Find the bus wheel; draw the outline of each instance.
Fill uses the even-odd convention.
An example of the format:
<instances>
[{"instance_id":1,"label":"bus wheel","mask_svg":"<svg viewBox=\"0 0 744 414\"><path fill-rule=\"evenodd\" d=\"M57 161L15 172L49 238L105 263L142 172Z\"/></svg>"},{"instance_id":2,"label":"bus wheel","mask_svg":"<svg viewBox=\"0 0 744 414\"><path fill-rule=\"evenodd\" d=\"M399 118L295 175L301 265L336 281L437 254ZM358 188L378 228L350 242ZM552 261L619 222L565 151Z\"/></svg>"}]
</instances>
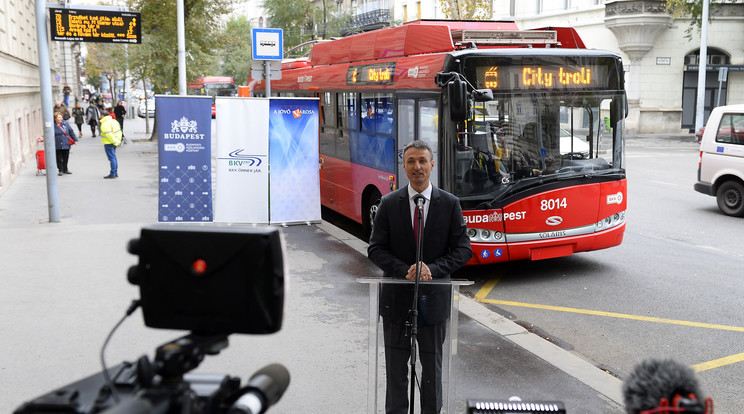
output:
<instances>
[{"instance_id":1,"label":"bus wheel","mask_svg":"<svg viewBox=\"0 0 744 414\"><path fill-rule=\"evenodd\" d=\"M377 189L373 189L366 198L363 208L364 213L363 218L364 237L368 240L371 235L372 228L374 223L374 220L378 210L381 200L381 193Z\"/></svg>"},{"instance_id":2,"label":"bus wheel","mask_svg":"<svg viewBox=\"0 0 744 414\"><path fill-rule=\"evenodd\" d=\"M744 187L740 182L731 180L720 185L716 193L717 201L720 210L726 215L739 217L744 216Z\"/></svg>"}]
</instances>

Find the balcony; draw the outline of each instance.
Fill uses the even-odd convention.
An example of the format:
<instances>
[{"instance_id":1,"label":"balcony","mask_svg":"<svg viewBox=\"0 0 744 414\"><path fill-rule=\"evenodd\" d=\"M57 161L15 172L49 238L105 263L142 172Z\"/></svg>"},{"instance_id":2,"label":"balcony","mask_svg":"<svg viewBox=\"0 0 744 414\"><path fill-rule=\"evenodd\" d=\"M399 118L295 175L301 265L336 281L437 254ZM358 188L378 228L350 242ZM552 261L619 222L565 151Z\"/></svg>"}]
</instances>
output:
<instances>
[{"instance_id":1,"label":"balcony","mask_svg":"<svg viewBox=\"0 0 744 414\"><path fill-rule=\"evenodd\" d=\"M389 26L391 21L389 9L378 9L362 12L352 17L347 28L341 32L345 36L356 33L374 30Z\"/></svg>"}]
</instances>

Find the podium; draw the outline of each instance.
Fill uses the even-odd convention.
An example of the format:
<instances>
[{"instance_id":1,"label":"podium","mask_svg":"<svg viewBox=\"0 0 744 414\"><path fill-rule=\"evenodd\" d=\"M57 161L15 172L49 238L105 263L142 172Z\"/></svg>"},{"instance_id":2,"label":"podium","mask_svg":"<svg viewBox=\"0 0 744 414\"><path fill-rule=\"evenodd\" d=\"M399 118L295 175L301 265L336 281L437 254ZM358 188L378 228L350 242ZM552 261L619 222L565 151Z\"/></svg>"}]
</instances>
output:
<instances>
[{"instance_id":1,"label":"podium","mask_svg":"<svg viewBox=\"0 0 744 414\"><path fill-rule=\"evenodd\" d=\"M369 302L368 375L367 414L385 413L386 377L385 379L385 348L382 319L380 315L380 305L381 293L384 289L393 288L405 288L407 284L413 290L414 281L381 277L379 278L358 278L357 281L369 285ZM442 350L442 413L450 414L455 413L455 397L454 368L456 361L458 334L459 290L460 286L473 285L473 281L452 279L441 279L419 282L420 292L423 286L441 287L443 289L449 288L449 313L446 323L446 333ZM408 401L415 406L414 412L420 413L420 389L417 384L414 401ZM416 376L421 380L421 358L417 357ZM411 379L409 372L409 388Z\"/></svg>"}]
</instances>

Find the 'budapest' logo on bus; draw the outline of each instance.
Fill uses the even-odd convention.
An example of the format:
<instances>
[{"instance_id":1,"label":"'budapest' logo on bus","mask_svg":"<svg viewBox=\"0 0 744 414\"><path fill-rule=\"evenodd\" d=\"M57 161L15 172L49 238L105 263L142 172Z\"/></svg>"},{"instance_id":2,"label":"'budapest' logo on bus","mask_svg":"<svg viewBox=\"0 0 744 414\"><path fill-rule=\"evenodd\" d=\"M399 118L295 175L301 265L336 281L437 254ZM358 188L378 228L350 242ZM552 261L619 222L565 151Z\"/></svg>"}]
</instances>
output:
<instances>
[{"instance_id":1,"label":"'budapest' logo on bus","mask_svg":"<svg viewBox=\"0 0 744 414\"><path fill-rule=\"evenodd\" d=\"M498 212L494 212L490 214L468 215L464 215L465 220L467 224L474 224L496 222L500 222L503 220L502 213Z\"/></svg>"}]
</instances>

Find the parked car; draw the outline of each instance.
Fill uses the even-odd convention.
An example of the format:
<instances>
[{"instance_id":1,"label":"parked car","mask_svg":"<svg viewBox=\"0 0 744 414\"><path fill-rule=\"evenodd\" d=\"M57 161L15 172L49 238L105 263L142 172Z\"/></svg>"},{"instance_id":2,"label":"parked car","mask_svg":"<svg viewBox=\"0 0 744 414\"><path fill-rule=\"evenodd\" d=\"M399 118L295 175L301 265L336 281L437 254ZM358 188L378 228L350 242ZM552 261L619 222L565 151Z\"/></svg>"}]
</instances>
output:
<instances>
[{"instance_id":1,"label":"parked car","mask_svg":"<svg viewBox=\"0 0 744 414\"><path fill-rule=\"evenodd\" d=\"M744 216L744 105L728 105L714 108L710 115L706 129L702 132L698 170L698 180L694 186L695 190L704 194L716 197L719 208L724 214L740 217Z\"/></svg>"},{"instance_id":2,"label":"parked car","mask_svg":"<svg viewBox=\"0 0 744 414\"><path fill-rule=\"evenodd\" d=\"M584 158L589 158L589 143L585 140L572 135L569 131L563 128L560 128L560 152L562 155L571 153L575 155L579 155Z\"/></svg>"},{"instance_id":3,"label":"parked car","mask_svg":"<svg viewBox=\"0 0 744 414\"><path fill-rule=\"evenodd\" d=\"M140 118L145 118L145 112L147 112L147 117L152 119L155 115L155 98L148 98L147 101L141 98L137 113Z\"/></svg>"}]
</instances>

